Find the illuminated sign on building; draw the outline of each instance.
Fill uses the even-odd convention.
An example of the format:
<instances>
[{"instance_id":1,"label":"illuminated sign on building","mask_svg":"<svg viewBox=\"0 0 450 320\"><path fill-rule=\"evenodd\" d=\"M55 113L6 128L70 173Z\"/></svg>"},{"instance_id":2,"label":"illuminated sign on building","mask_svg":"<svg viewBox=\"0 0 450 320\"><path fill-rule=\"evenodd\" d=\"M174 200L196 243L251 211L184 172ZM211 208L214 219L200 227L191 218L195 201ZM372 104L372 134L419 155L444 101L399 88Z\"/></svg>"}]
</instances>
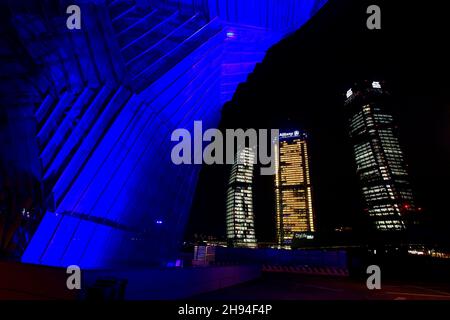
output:
<instances>
[{"instance_id":1,"label":"illuminated sign on building","mask_svg":"<svg viewBox=\"0 0 450 320\"><path fill-rule=\"evenodd\" d=\"M294 239L297 239L302 240L300 239L313 240L314 238L314 234L309 232L299 232L294 234Z\"/></svg>"},{"instance_id":2,"label":"illuminated sign on building","mask_svg":"<svg viewBox=\"0 0 450 320\"><path fill-rule=\"evenodd\" d=\"M291 132L283 132L279 134L280 139L285 139L298 137L302 136L306 137L306 133L302 133L298 130L295 130Z\"/></svg>"}]
</instances>

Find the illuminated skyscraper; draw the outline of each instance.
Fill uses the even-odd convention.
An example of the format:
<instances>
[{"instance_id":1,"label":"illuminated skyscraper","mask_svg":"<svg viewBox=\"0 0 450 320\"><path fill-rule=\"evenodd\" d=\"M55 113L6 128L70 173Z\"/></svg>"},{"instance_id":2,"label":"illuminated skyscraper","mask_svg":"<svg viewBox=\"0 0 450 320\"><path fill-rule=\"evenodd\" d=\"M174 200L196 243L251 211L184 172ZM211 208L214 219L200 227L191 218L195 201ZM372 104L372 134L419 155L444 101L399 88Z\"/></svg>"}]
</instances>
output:
<instances>
[{"instance_id":1,"label":"illuminated skyscraper","mask_svg":"<svg viewBox=\"0 0 450 320\"><path fill-rule=\"evenodd\" d=\"M389 95L379 82L363 82L356 85L347 91L345 104L349 113L349 121L350 133L361 189L366 211L373 222L376 230L390 230L394 231L406 229L408 222L415 222L411 218L413 212L416 212L403 153L401 149L394 119L389 109L390 105Z\"/></svg>"},{"instance_id":2,"label":"illuminated skyscraper","mask_svg":"<svg viewBox=\"0 0 450 320\"><path fill-rule=\"evenodd\" d=\"M279 245L289 245L296 233L310 233L315 231L314 218L312 203L312 196L309 166L307 135L298 131L280 133L279 145L275 146L276 158L275 156L276 174L275 179L276 201L277 238Z\"/></svg>"},{"instance_id":3,"label":"illuminated skyscraper","mask_svg":"<svg viewBox=\"0 0 450 320\"><path fill-rule=\"evenodd\" d=\"M253 176L255 155L251 148L245 148L237 154L235 164L232 166L230 175L226 206L227 214L226 220L227 230L227 239L230 246L237 247L256 247L256 243L254 223L253 206Z\"/></svg>"}]
</instances>

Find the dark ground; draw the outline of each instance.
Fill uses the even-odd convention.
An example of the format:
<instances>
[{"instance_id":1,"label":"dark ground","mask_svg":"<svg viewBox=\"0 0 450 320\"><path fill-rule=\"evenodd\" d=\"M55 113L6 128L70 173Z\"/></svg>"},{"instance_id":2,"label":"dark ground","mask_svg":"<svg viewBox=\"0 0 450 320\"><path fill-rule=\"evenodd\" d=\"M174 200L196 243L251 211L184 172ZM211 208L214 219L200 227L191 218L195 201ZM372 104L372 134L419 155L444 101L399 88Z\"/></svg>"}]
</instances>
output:
<instances>
[{"instance_id":1,"label":"dark ground","mask_svg":"<svg viewBox=\"0 0 450 320\"><path fill-rule=\"evenodd\" d=\"M354 279L346 277L313 276L308 275L281 273L264 273L259 279L232 287L227 288L193 297L196 300L309 300L450 300L450 283L410 281L384 281L381 278L381 290L369 290L366 286L365 279Z\"/></svg>"}]
</instances>

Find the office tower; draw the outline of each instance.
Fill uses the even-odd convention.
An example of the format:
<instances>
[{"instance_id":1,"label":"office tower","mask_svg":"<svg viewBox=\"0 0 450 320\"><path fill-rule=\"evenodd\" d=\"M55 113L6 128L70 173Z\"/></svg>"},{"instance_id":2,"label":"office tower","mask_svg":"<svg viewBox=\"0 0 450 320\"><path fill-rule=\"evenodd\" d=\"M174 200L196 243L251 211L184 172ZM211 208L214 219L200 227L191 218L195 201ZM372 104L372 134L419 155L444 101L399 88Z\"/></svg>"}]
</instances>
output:
<instances>
[{"instance_id":1,"label":"office tower","mask_svg":"<svg viewBox=\"0 0 450 320\"><path fill-rule=\"evenodd\" d=\"M276 203L277 239L280 246L289 245L296 234L305 233L311 233L315 231L314 217L312 203L312 196L309 166L307 135L296 130L291 132L280 132L279 145L275 147L276 156L275 159L276 172L275 179Z\"/></svg>"},{"instance_id":2,"label":"office tower","mask_svg":"<svg viewBox=\"0 0 450 320\"><path fill-rule=\"evenodd\" d=\"M416 211L406 168L404 155L400 147L395 121L390 111L390 98L383 85L378 82L363 82L357 84L347 91L345 104L349 115L349 121L350 135L362 194L366 211L377 230L390 230L394 231L405 230L409 222L413 224L412 213Z\"/></svg>"},{"instance_id":3,"label":"office tower","mask_svg":"<svg viewBox=\"0 0 450 320\"><path fill-rule=\"evenodd\" d=\"M250 148L245 148L237 153L235 162L232 166L231 170L227 195L226 209L227 211L226 221L227 229L227 239L230 246L237 247L247 247L252 248L256 247L256 243L254 223L253 204L253 176L255 157L254 151Z\"/></svg>"}]
</instances>

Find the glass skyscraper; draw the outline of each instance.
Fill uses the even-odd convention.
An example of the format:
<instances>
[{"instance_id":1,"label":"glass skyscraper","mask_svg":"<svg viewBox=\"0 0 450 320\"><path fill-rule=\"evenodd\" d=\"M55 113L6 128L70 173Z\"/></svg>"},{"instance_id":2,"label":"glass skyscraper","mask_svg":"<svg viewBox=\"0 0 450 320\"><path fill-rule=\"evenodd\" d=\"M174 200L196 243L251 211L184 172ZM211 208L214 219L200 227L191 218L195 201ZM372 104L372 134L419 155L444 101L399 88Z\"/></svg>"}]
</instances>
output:
<instances>
[{"instance_id":1,"label":"glass skyscraper","mask_svg":"<svg viewBox=\"0 0 450 320\"><path fill-rule=\"evenodd\" d=\"M275 177L276 207L277 237L278 244L282 246L291 244L293 239L297 233L310 233L315 231L309 164L307 138L306 134L297 130L290 132L280 132L279 144L275 146L276 155L275 159L276 173Z\"/></svg>"},{"instance_id":2,"label":"glass skyscraper","mask_svg":"<svg viewBox=\"0 0 450 320\"><path fill-rule=\"evenodd\" d=\"M255 158L255 152L250 148L244 148L237 153L235 163L232 165L227 193L226 209L227 213L226 217L227 235L227 240L229 245L235 247L244 247L255 248L257 244L255 235L253 205L253 178Z\"/></svg>"},{"instance_id":3,"label":"glass skyscraper","mask_svg":"<svg viewBox=\"0 0 450 320\"><path fill-rule=\"evenodd\" d=\"M389 230L396 231L405 230L410 222L415 222L411 218L416 210L410 185L404 155L400 146L396 125L390 109L390 101L389 96L381 82L363 82L357 84L347 91L345 104L349 115L349 126L356 167L366 211L377 230Z\"/></svg>"}]
</instances>

